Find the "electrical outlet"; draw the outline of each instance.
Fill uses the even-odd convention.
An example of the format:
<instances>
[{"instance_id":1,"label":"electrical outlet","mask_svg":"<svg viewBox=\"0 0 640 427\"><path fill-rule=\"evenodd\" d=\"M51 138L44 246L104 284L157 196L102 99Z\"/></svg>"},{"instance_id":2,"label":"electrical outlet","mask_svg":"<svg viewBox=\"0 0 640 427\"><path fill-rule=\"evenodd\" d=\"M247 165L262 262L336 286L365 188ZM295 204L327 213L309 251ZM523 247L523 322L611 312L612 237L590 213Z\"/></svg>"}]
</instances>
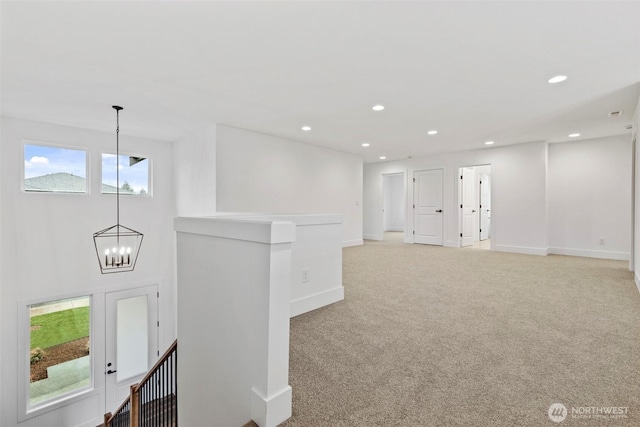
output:
<instances>
[{"instance_id":1,"label":"electrical outlet","mask_svg":"<svg viewBox=\"0 0 640 427\"><path fill-rule=\"evenodd\" d=\"M305 283L309 282L309 270L307 269L303 269L302 272L302 282Z\"/></svg>"},{"instance_id":2,"label":"electrical outlet","mask_svg":"<svg viewBox=\"0 0 640 427\"><path fill-rule=\"evenodd\" d=\"M605 240L604 238L600 238L599 241L599 245L605 245Z\"/></svg>"}]
</instances>

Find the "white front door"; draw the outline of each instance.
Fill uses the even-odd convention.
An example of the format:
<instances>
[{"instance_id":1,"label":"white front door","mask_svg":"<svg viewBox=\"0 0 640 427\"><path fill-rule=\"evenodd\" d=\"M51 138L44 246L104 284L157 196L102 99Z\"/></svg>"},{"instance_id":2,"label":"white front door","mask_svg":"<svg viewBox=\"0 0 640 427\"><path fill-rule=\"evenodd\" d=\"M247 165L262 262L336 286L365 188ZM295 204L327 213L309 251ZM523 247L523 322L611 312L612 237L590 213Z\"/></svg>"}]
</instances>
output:
<instances>
[{"instance_id":1,"label":"white front door","mask_svg":"<svg viewBox=\"0 0 640 427\"><path fill-rule=\"evenodd\" d=\"M157 360L158 354L158 336L157 285L106 294L106 358L105 365L106 412L114 412L129 394L130 386L140 381Z\"/></svg>"},{"instance_id":2,"label":"white front door","mask_svg":"<svg viewBox=\"0 0 640 427\"><path fill-rule=\"evenodd\" d=\"M476 227L474 227L476 210L475 205L476 194L475 191L475 172L474 168L465 167L461 169L461 188L460 204L462 212L461 227L461 246L464 247L473 245Z\"/></svg>"},{"instance_id":3,"label":"white front door","mask_svg":"<svg viewBox=\"0 0 640 427\"><path fill-rule=\"evenodd\" d=\"M414 173L414 242L418 243L436 245L443 245L443 169L436 169L435 170L419 171Z\"/></svg>"},{"instance_id":4,"label":"white front door","mask_svg":"<svg viewBox=\"0 0 640 427\"><path fill-rule=\"evenodd\" d=\"M490 221L491 217L490 210L491 205L490 194L490 174L482 174L480 178L480 241L490 239Z\"/></svg>"}]
</instances>

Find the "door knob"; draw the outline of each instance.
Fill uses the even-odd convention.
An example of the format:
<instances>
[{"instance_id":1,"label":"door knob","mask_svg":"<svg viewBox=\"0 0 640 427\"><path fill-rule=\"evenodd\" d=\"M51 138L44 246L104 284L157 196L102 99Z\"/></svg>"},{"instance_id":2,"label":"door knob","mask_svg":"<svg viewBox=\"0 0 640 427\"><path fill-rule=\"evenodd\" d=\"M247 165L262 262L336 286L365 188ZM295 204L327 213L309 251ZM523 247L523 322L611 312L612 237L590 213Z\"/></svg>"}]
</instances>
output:
<instances>
[{"instance_id":1,"label":"door knob","mask_svg":"<svg viewBox=\"0 0 640 427\"><path fill-rule=\"evenodd\" d=\"M472 213L475 213L476 211L477 210L472 210Z\"/></svg>"},{"instance_id":2,"label":"door knob","mask_svg":"<svg viewBox=\"0 0 640 427\"><path fill-rule=\"evenodd\" d=\"M440 209L435 211L436 213L440 213L443 211Z\"/></svg>"},{"instance_id":3,"label":"door knob","mask_svg":"<svg viewBox=\"0 0 640 427\"><path fill-rule=\"evenodd\" d=\"M109 370L105 373L110 374L112 374L117 372L117 370Z\"/></svg>"}]
</instances>

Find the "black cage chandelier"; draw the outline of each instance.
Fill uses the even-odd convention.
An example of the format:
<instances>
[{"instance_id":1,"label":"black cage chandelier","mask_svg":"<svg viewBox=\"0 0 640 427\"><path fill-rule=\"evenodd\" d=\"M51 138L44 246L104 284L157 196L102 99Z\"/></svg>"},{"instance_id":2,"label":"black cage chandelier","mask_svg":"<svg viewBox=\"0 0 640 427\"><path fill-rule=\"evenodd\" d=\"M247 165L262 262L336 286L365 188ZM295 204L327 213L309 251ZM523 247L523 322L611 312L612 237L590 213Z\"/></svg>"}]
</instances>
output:
<instances>
[{"instance_id":1,"label":"black cage chandelier","mask_svg":"<svg viewBox=\"0 0 640 427\"><path fill-rule=\"evenodd\" d=\"M119 173L119 112L124 108L119 106L112 106L116 111L117 120L116 133L116 195L117 221L115 225L97 232L93 236L96 251L102 274L131 271L134 270L140 248L143 238L143 234L120 224L119 199L120 194Z\"/></svg>"}]
</instances>

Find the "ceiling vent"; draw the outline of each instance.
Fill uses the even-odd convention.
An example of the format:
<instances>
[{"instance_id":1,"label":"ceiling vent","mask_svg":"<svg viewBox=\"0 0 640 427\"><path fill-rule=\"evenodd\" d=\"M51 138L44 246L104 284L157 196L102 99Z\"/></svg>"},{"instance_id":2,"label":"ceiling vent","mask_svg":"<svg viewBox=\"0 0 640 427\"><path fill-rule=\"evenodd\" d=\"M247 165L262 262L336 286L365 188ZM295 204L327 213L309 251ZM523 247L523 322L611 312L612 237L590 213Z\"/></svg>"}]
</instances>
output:
<instances>
[{"instance_id":1,"label":"ceiling vent","mask_svg":"<svg viewBox=\"0 0 640 427\"><path fill-rule=\"evenodd\" d=\"M613 111L608 114L609 117L618 117L622 116L623 112L624 111L621 110L617 111Z\"/></svg>"}]
</instances>

